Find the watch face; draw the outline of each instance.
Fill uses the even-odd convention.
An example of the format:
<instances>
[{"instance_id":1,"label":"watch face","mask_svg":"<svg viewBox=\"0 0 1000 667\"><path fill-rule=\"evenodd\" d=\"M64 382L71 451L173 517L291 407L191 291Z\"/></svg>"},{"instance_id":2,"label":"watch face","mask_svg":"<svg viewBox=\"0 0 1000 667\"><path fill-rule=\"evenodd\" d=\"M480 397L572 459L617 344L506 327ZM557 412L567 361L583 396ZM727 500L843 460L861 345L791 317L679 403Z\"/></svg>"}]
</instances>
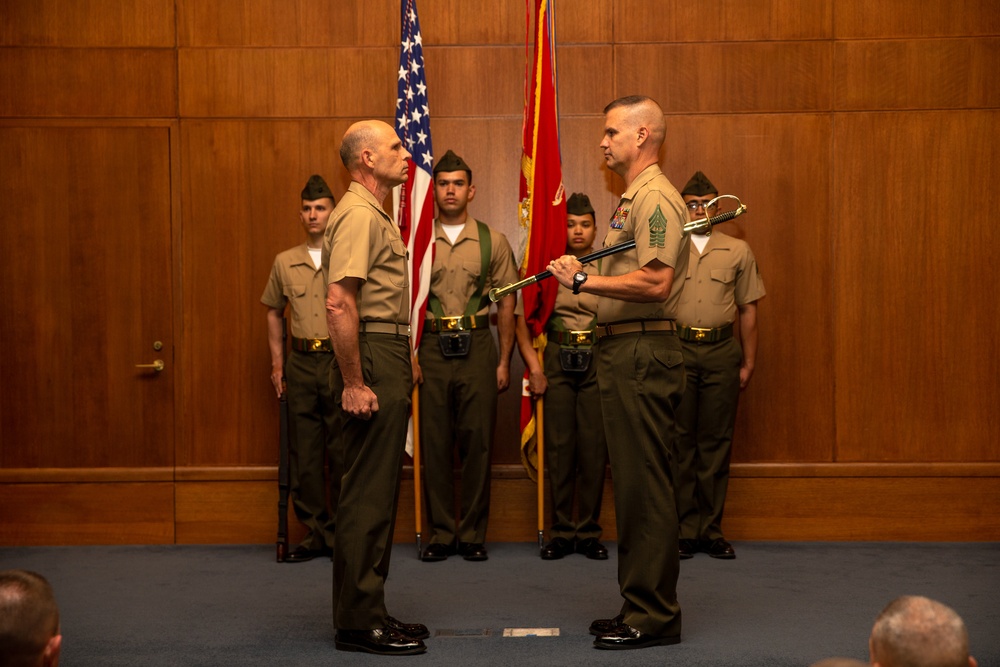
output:
<instances>
[{"instance_id":1,"label":"watch face","mask_svg":"<svg viewBox=\"0 0 1000 667\"><path fill-rule=\"evenodd\" d=\"M574 281L578 282L582 282L586 280L588 275L584 272L580 271L581 272L576 272L574 276Z\"/></svg>"}]
</instances>

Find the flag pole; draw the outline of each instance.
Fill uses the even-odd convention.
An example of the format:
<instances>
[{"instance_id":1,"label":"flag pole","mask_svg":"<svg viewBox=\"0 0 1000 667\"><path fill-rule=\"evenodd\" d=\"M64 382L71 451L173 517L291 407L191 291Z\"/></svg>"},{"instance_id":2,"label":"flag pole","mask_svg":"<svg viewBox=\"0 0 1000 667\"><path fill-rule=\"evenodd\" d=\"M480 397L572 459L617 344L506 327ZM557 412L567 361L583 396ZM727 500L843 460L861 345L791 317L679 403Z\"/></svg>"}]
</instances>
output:
<instances>
[{"instance_id":1,"label":"flag pole","mask_svg":"<svg viewBox=\"0 0 1000 667\"><path fill-rule=\"evenodd\" d=\"M544 509L545 505L544 496L545 449L544 442L544 395L540 395L536 403L536 460L537 478L537 528L539 551L544 547ZM540 347L537 351L539 362L544 369L544 347Z\"/></svg>"},{"instance_id":2,"label":"flag pole","mask_svg":"<svg viewBox=\"0 0 1000 667\"><path fill-rule=\"evenodd\" d=\"M412 391L411 411L413 426L413 436L412 440L413 448L414 494L415 537L418 560L422 551L422 487L421 482L422 478L421 469L419 416L420 412L419 401L419 385L415 384Z\"/></svg>"}]
</instances>

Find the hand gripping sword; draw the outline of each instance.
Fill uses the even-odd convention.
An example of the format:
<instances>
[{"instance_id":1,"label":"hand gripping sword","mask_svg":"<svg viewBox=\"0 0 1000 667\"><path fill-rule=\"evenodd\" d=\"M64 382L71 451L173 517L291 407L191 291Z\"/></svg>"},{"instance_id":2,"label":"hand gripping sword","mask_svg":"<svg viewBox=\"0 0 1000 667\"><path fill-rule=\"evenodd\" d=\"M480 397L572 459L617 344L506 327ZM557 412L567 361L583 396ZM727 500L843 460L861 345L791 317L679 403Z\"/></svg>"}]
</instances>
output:
<instances>
[{"instance_id":1,"label":"hand gripping sword","mask_svg":"<svg viewBox=\"0 0 1000 667\"><path fill-rule=\"evenodd\" d=\"M708 216L704 218L686 223L682 229L684 235L706 228L710 230L712 226L734 219L747 211L747 207L735 195L720 195L710 201L705 207L706 211L721 199L728 198L735 199L738 205L736 209L714 216ZM550 271L546 270L512 284L490 290L489 297L493 303L504 297L529 285L552 276ZM628 241L593 252L578 259L581 264L587 264L605 257L635 248L635 239Z\"/></svg>"}]
</instances>

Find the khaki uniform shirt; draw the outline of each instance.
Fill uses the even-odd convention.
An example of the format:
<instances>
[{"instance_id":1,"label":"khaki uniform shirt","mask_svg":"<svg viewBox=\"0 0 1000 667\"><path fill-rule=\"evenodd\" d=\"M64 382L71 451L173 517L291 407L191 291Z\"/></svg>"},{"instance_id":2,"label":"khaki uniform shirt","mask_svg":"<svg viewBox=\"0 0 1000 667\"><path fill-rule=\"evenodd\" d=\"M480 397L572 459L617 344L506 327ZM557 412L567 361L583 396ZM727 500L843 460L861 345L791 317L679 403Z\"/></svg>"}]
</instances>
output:
<instances>
[{"instance_id":1,"label":"khaki uniform shirt","mask_svg":"<svg viewBox=\"0 0 1000 667\"><path fill-rule=\"evenodd\" d=\"M733 322L737 316L737 307L751 303L761 298L766 294L755 258L748 244L744 241L716 231L712 233L701 254L694 244L690 243L690 257L677 312L677 321L683 325L704 328L718 328Z\"/></svg>"},{"instance_id":2,"label":"khaki uniform shirt","mask_svg":"<svg viewBox=\"0 0 1000 667\"><path fill-rule=\"evenodd\" d=\"M432 268L430 293L438 298L441 303L445 316L460 316L465 314L466 307L476 291L482 267L478 225L470 215L453 245L439 221L435 219L435 255ZM482 290L478 296L487 295L491 288L505 286L519 280L510 245L503 234L490 228L491 253L487 276ZM486 297L485 304L476 314L487 315L491 301ZM426 319L433 319L434 315L428 307Z\"/></svg>"},{"instance_id":3,"label":"khaki uniform shirt","mask_svg":"<svg viewBox=\"0 0 1000 667\"><path fill-rule=\"evenodd\" d=\"M299 338L325 338L329 336L325 310L326 282L321 269L316 269L306 243L278 254L275 258L267 285L261 297L261 302L268 307L283 310L289 303L291 306L291 336Z\"/></svg>"},{"instance_id":4,"label":"khaki uniform shirt","mask_svg":"<svg viewBox=\"0 0 1000 667\"><path fill-rule=\"evenodd\" d=\"M357 297L359 320L408 324L410 308L409 297L409 276L405 245L396 226L370 191L353 181L348 190L334 209L325 235L322 255L328 284L337 282L346 277L358 278L362 280Z\"/></svg>"},{"instance_id":5,"label":"khaki uniform shirt","mask_svg":"<svg viewBox=\"0 0 1000 667\"><path fill-rule=\"evenodd\" d=\"M606 248L635 238L637 248L603 258L601 275L610 276L623 275L640 269L655 259L666 265L674 268L674 278L669 296L665 302L638 303L603 297L598 298L598 316L600 324L636 320L659 319L674 319L689 256L689 239L683 233L683 227L688 218L682 197L655 163L642 171L622 196L618 207L611 219L604 245Z\"/></svg>"}]
</instances>

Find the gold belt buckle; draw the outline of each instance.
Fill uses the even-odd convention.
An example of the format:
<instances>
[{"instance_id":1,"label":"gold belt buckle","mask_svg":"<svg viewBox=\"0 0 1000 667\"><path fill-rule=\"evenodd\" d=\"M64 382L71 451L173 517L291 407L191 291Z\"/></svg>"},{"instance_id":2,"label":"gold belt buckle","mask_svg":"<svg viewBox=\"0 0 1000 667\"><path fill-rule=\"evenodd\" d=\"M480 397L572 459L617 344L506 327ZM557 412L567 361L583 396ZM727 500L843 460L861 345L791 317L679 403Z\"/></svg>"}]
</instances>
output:
<instances>
[{"instance_id":1,"label":"gold belt buckle","mask_svg":"<svg viewBox=\"0 0 1000 667\"><path fill-rule=\"evenodd\" d=\"M452 331L463 330L463 316L452 316L450 317L445 317L441 318L441 331Z\"/></svg>"},{"instance_id":2,"label":"gold belt buckle","mask_svg":"<svg viewBox=\"0 0 1000 667\"><path fill-rule=\"evenodd\" d=\"M700 328L696 327L692 327L691 330L694 334L694 342L701 342L705 340L708 336L711 331L711 329Z\"/></svg>"},{"instance_id":3,"label":"gold belt buckle","mask_svg":"<svg viewBox=\"0 0 1000 667\"><path fill-rule=\"evenodd\" d=\"M308 347L309 351L314 352L323 350L324 339L308 339Z\"/></svg>"},{"instance_id":4,"label":"gold belt buckle","mask_svg":"<svg viewBox=\"0 0 1000 667\"><path fill-rule=\"evenodd\" d=\"M567 331L567 344L574 345L583 345L592 343L592 331Z\"/></svg>"}]
</instances>

